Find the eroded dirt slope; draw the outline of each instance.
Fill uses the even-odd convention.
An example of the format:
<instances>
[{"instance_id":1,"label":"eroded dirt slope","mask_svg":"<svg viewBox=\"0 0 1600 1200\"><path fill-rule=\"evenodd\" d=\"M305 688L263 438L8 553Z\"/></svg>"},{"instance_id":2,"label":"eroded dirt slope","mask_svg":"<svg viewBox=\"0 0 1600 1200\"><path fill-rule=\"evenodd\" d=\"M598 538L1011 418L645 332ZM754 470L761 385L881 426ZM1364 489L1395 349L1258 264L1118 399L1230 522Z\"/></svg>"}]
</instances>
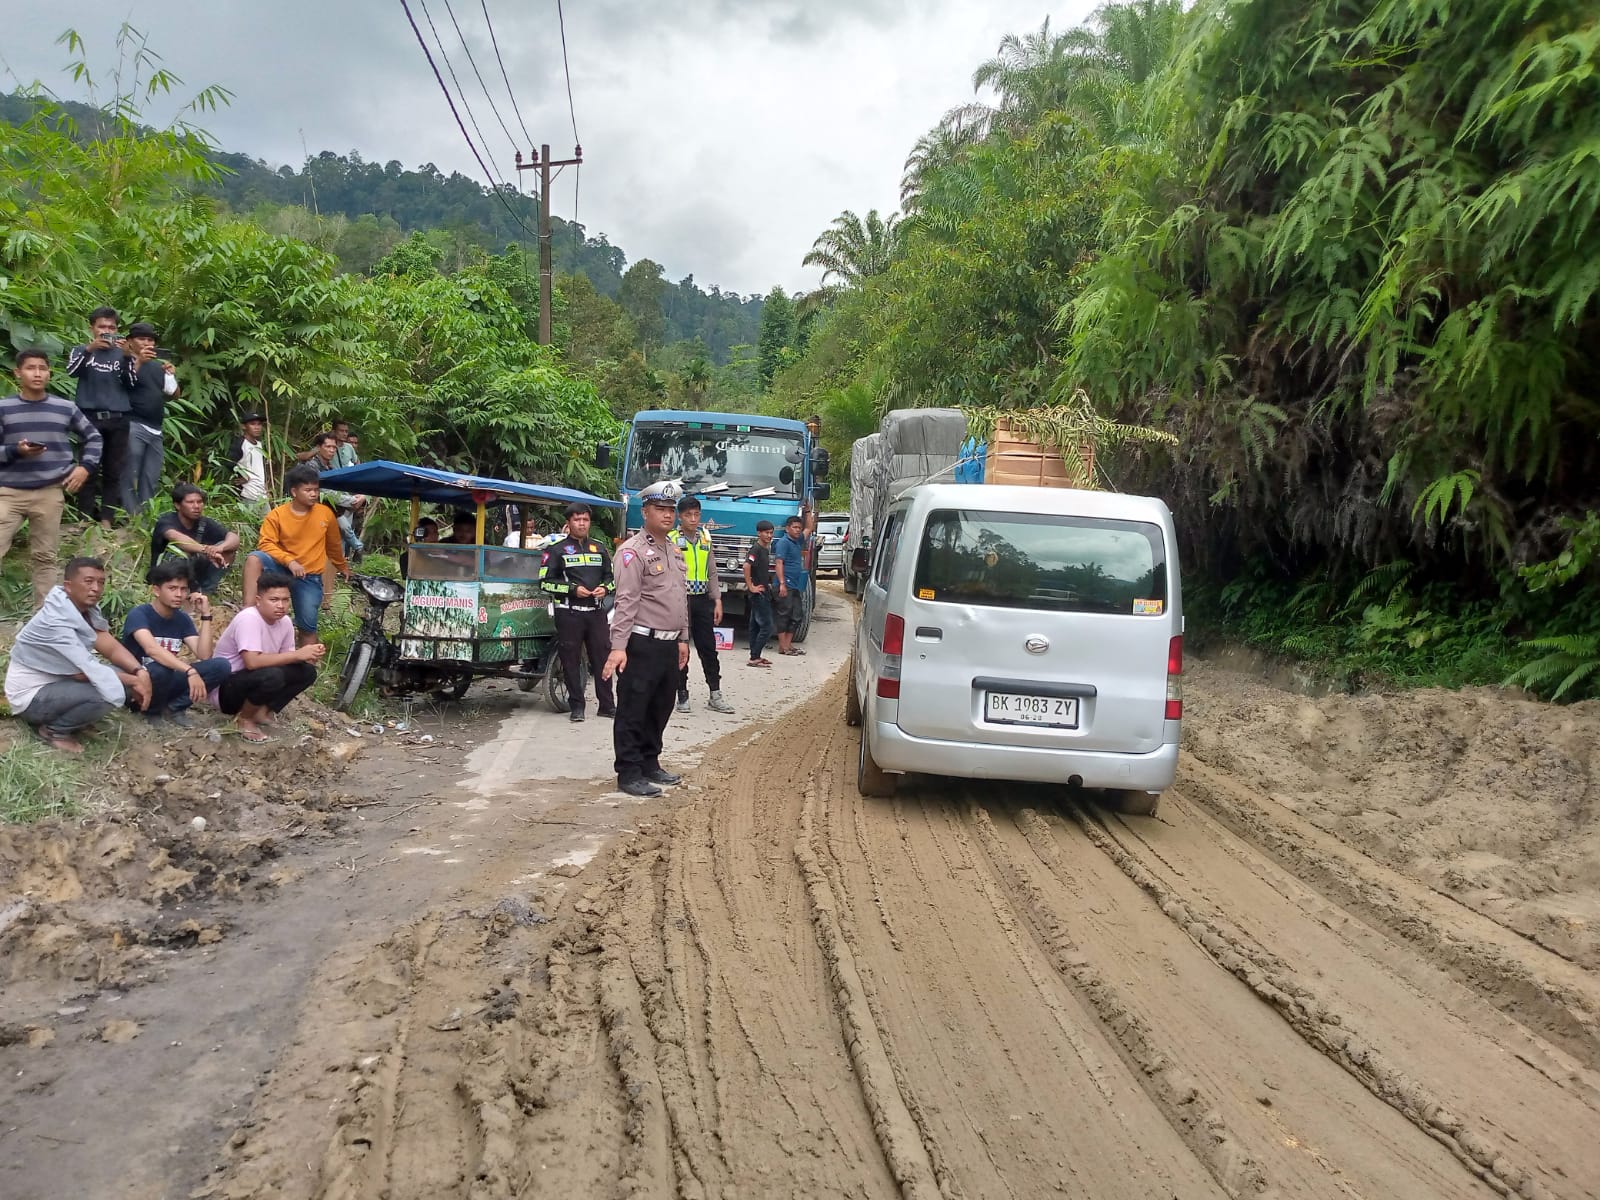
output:
<instances>
[{"instance_id":1,"label":"eroded dirt slope","mask_svg":"<svg viewBox=\"0 0 1600 1200\"><path fill-rule=\"evenodd\" d=\"M509 861L374 948L331 964L310 1000L300 1044L272 1083L210 1194L232 1196L419 1197L1049 1196L1600 1197L1599 987L1591 973L1359 852L1217 764L1209 745L1155 820L1123 819L1058 790L906 780L895 800L864 800L854 791L855 734L840 723L840 679L781 725L721 743L670 809L576 879L528 879Z\"/></svg>"},{"instance_id":2,"label":"eroded dirt slope","mask_svg":"<svg viewBox=\"0 0 1600 1200\"><path fill-rule=\"evenodd\" d=\"M1600 785L1595 775L1600 749L1600 701L1558 708L1499 689L1477 688L1309 698L1201 664L1190 675L1186 745L1202 763L1237 779L1373 857L1413 875L1490 917L1589 968L1600 968Z\"/></svg>"}]
</instances>

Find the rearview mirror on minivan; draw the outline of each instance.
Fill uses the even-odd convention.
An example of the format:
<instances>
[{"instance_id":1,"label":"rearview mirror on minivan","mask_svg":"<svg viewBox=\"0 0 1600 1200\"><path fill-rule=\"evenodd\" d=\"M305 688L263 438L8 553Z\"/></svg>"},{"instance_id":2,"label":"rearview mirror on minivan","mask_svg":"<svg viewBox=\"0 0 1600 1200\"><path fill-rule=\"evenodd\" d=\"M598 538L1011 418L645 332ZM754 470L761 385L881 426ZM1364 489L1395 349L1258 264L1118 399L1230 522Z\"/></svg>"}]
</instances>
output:
<instances>
[{"instance_id":1,"label":"rearview mirror on minivan","mask_svg":"<svg viewBox=\"0 0 1600 1200\"><path fill-rule=\"evenodd\" d=\"M609 468L612 448L608 443L600 443L596 445L595 456L595 464L597 468L604 469Z\"/></svg>"},{"instance_id":2,"label":"rearview mirror on minivan","mask_svg":"<svg viewBox=\"0 0 1600 1200\"><path fill-rule=\"evenodd\" d=\"M813 497L818 502L827 501L831 495L831 485L825 482L814 484L812 491Z\"/></svg>"},{"instance_id":3,"label":"rearview mirror on minivan","mask_svg":"<svg viewBox=\"0 0 1600 1200\"><path fill-rule=\"evenodd\" d=\"M818 447L813 451L812 462L812 474L818 481L827 479L830 468L830 455L827 449L822 447Z\"/></svg>"}]
</instances>

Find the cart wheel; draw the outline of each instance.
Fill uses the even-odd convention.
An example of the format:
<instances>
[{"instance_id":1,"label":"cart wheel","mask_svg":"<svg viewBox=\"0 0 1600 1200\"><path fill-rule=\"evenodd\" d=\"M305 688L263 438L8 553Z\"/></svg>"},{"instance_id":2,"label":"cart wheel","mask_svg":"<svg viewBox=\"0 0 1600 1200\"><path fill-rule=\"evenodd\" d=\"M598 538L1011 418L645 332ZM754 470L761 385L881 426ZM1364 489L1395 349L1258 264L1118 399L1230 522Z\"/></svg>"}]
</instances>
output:
<instances>
[{"instance_id":1,"label":"cart wheel","mask_svg":"<svg viewBox=\"0 0 1600 1200\"><path fill-rule=\"evenodd\" d=\"M539 685L541 681L540 677L536 675L526 674L521 674L515 683L520 692L529 693L535 690Z\"/></svg>"},{"instance_id":2,"label":"cart wheel","mask_svg":"<svg viewBox=\"0 0 1600 1200\"><path fill-rule=\"evenodd\" d=\"M445 685L434 690L433 697L438 701L454 701L459 700L466 694L471 682L471 676L467 674L461 674L448 681Z\"/></svg>"},{"instance_id":3,"label":"cart wheel","mask_svg":"<svg viewBox=\"0 0 1600 1200\"><path fill-rule=\"evenodd\" d=\"M348 712L357 694L365 682L372 664L374 649L369 642L357 642L350 647L344 667L341 673L339 690L335 705L337 711Z\"/></svg>"},{"instance_id":4,"label":"cart wheel","mask_svg":"<svg viewBox=\"0 0 1600 1200\"><path fill-rule=\"evenodd\" d=\"M559 661L553 658L545 675L545 696L550 709L557 713L569 713L571 706L570 697L567 689L564 672ZM586 689L588 682L587 667L580 663L580 682Z\"/></svg>"}]
</instances>

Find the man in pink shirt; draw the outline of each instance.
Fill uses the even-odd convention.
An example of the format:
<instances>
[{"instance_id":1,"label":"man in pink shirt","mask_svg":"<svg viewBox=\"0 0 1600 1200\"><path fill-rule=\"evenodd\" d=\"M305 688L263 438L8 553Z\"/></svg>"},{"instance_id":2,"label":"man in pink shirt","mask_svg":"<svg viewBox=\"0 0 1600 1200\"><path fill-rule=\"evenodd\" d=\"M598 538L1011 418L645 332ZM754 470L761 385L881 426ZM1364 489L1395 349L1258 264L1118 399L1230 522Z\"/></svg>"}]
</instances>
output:
<instances>
[{"instance_id":1,"label":"man in pink shirt","mask_svg":"<svg viewBox=\"0 0 1600 1200\"><path fill-rule=\"evenodd\" d=\"M241 610L228 626L213 653L229 661L234 670L210 695L210 701L224 713L235 717L242 739L255 744L271 740L259 727L272 724L272 718L316 680L316 666L326 653L326 645L313 641L296 650L294 626L287 616L291 601L291 577L285 572L267 569L258 579L254 604Z\"/></svg>"}]
</instances>

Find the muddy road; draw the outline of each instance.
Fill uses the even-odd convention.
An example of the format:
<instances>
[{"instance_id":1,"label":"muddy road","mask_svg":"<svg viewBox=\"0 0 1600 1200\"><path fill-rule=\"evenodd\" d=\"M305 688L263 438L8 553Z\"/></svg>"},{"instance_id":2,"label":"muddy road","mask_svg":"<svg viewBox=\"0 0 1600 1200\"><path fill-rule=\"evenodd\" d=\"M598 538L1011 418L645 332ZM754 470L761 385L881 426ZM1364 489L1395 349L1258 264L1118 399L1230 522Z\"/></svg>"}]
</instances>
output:
<instances>
[{"instance_id":1,"label":"muddy road","mask_svg":"<svg viewBox=\"0 0 1600 1200\"><path fill-rule=\"evenodd\" d=\"M778 725L740 731L713 749L693 781L568 885L552 924L522 926L514 863L479 876L458 902L406 924L328 980L296 1055L270 1087L213 1193L220 1196L417 1197L1383 1197L1600 1197L1600 990L1593 973L1353 848L1195 757L1157 820L1115 817L1092 801L1040 788L995 788L910 779L893 800L864 800L854 790L855 734L841 722L841 678Z\"/></svg>"},{"instance_id":2,"label":"muddy road","mask_svg":"<svg viewBox=\"0 0 1600 1200\"><path fill-rule=\"evenodd\" d=\"M210 1070L271 1068L205 1123L159 1121L119 1195L404 1200L447 1198L978 1197L1600 1197L1600 985L1593 948L1600 704L1557 711L1490 691L1310 699L1204 663L1193 672L1181 779L1155 819L1126 818L1062 790L906 777L892 800L864 800L855 790L856 732L843 726L841 665L851 610L839 596L783 681L730 666L737 718L676 717L668 759L693 768L661 801L633 802L591 776L608 726L578 727L510 701L446 785L406 792L396 835L367 847L376 866L355 878L293 984L275 981L253 1060L226 1054ZM48 1165L85 1184L117 1176L75 1170L71 1149L10 1140L28 1156L3 1192L27 1198L94 1193L50 1191ZM315 923L316 892L252 923L262 944L292 941L286 922ZM37 1074L38 1051L12 1046L0 1064ZM181 973L140 993L180 1006Z\"/></svg>"}]
</instances>

